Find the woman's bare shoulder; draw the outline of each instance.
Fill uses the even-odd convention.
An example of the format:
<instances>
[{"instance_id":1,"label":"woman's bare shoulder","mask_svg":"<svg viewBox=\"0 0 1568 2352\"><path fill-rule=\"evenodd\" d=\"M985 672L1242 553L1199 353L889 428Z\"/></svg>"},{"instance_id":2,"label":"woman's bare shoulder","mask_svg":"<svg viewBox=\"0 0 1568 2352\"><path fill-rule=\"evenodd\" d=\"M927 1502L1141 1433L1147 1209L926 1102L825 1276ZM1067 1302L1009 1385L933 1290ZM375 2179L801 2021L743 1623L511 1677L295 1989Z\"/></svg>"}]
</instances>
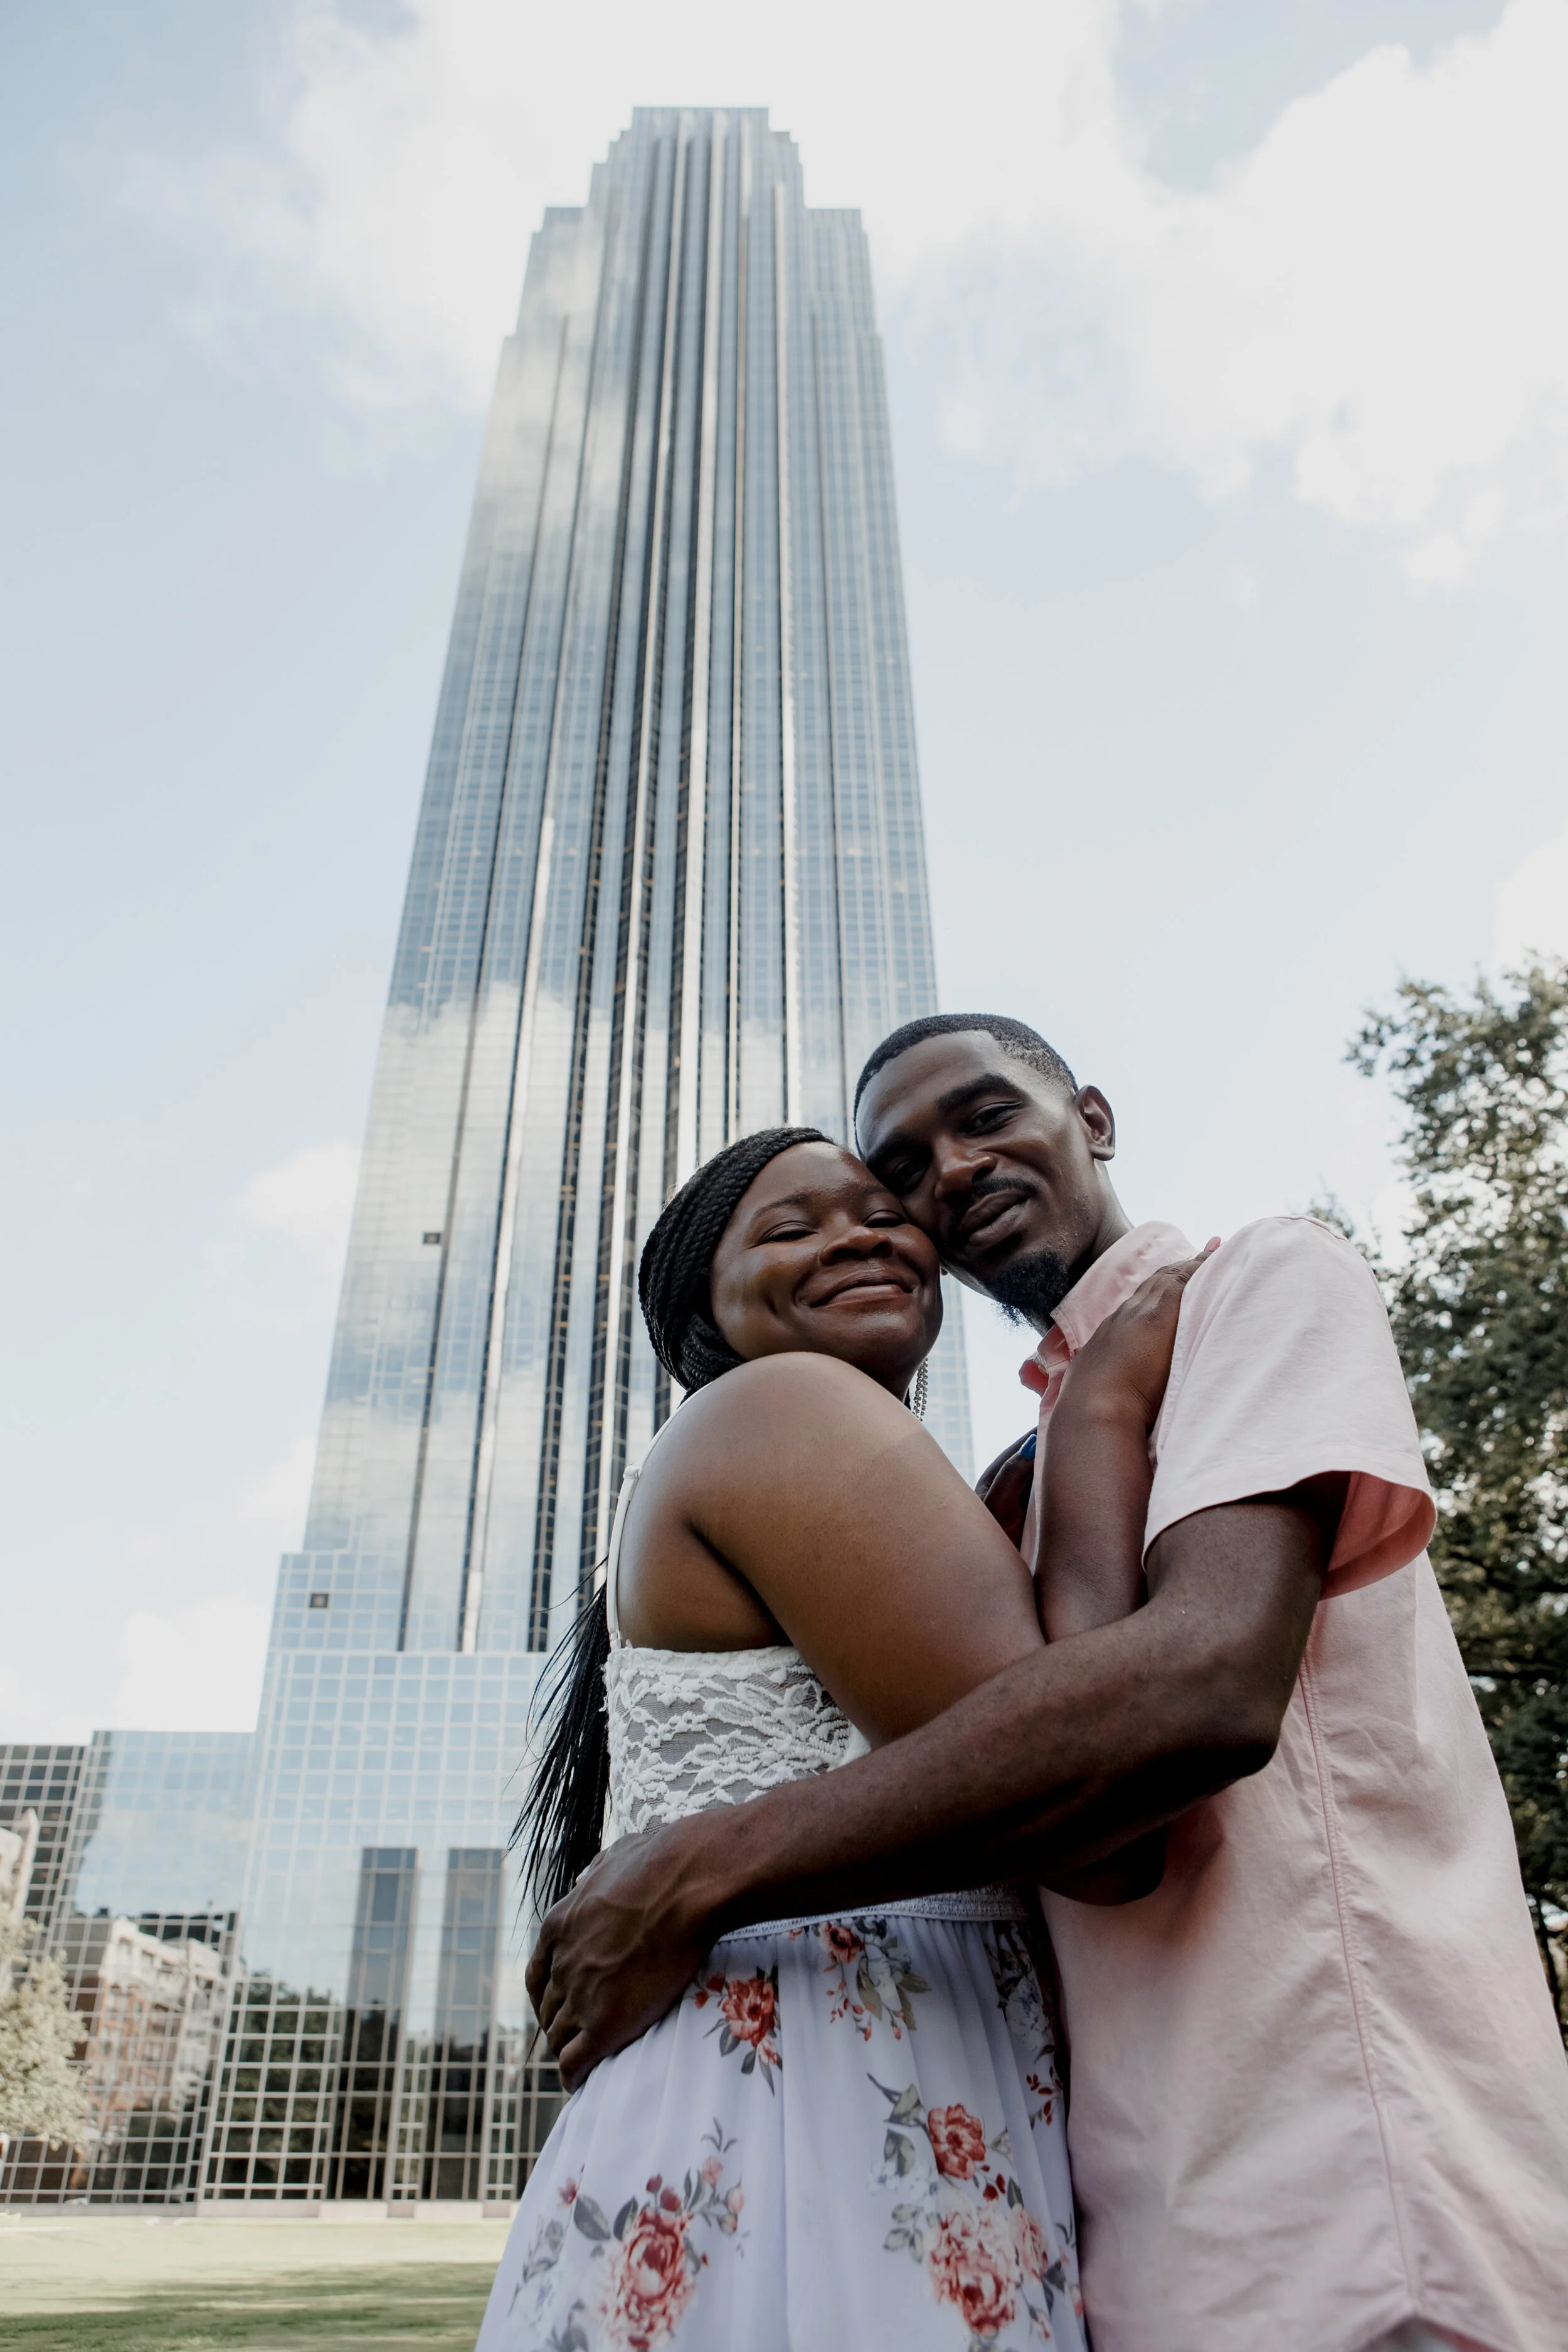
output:
<instances>
[{"instance_id":1,"label":"woman's bare shoulder","mask_svg":"<svg viewBox=\"0 0 1568 2352\"><path fill-rule=\"evenodd\" d=\"M900 1464L900 1476L921 1488L966 1486L937 1444L902 1402L854 1367L826 1356L795 1352L752 1360L686 1400L650 1460L648 1482L662 1509L673 1507L690 1523L707 1525L714 1511L743 1499L748 1513L787 1506L793 1519L810 1500L824 1505L844 1481L861 1481L879 1465Z\"/></svg>"},{"instance_id":2,"label":"woman's bare shoulder","mask_svg":"<svg viewBox=\"0 0 1568 2352\"><path fill-rule=\"evenodd\" d=\"M813 1440L827 1430L872 1437L906 1434L919 1426L902 1402L854 1366L825 1355L794 1351L750 1360L689 1397L677 1412L668 1443L673 1449L679 1432L686 1448L765 1435L775 1439L795 1429Z\"/></svg>"}]
</instances>

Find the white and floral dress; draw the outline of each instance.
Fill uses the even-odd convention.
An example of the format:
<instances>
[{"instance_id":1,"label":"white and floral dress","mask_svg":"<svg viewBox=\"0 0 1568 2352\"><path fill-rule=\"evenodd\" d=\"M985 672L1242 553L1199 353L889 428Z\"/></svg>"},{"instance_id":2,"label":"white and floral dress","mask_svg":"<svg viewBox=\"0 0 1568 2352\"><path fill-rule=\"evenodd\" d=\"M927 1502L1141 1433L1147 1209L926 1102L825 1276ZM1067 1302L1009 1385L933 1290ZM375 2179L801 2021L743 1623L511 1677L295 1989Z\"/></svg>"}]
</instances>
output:
<instances>
[{"instance_id":1,"label":"white and floral dress","mask_svg":"<svg viewBox=\"0 0 1568 2352\"><path fill-rule=\"evenodd\" d=\"M1039 1926L1011 1890L997 1888L747 1927L721 1938L680 2004L637 2042L597 2068L565 2106L527 2186L488 2305L477 2352L815 2352L826 2346L904 2352L1085 2351L1063 2106L1052 2022L1032 1958ZM793 1647L682 1654L630 1646L619 1633L615 1601L620 1539L637 1472L621 1492L608 1562L611 1835L629 1833L845 1763L866 1747Z\"/></svg>"}]
</instances>

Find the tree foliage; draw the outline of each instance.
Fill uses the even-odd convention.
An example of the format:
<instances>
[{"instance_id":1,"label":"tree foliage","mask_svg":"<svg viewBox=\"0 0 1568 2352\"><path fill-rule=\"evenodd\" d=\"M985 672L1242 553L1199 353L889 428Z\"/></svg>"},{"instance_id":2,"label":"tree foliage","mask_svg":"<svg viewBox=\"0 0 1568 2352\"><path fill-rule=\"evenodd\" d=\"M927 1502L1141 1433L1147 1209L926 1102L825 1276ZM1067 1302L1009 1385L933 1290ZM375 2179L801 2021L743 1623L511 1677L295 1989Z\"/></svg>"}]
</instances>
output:
<instances>
[{"instance_id":1,"label":"tree foliage","mask_svg":"<svg viewBox=\"0 0 1568 2352\"><path fill-rule=\"evenodd\" d=\"M48 2142L79 2144L88 2133L87 2095L81 2069L72 2063L82 2023L70 2006L65 1980L57 1962L29 1957L35 1931L30 1924L0 1907L0 2142L17 2137L40 2137Z\"/></svg>"},{"instance_id":2,"label":"tree foliage","mask_svg":"<svg viewBox=\"0 0 1568 2352\"><path fill-rule=\"evenodd\" d=\"M1523 1877L1562 2020L1568 2028L1562 1931L1568 1906L1568 962L1534 962L1497 987L1481 978L1468 994L1407 981L1389 1011L1369 1016L1349 1056L1364 1074L1385 1073L1404 1117L1399 1152L1413 1192L1400 1262L1378 1266L1439 1504L1433 1561L1479 1700L1512 1811Z\"/></svg>"}]
</instances>

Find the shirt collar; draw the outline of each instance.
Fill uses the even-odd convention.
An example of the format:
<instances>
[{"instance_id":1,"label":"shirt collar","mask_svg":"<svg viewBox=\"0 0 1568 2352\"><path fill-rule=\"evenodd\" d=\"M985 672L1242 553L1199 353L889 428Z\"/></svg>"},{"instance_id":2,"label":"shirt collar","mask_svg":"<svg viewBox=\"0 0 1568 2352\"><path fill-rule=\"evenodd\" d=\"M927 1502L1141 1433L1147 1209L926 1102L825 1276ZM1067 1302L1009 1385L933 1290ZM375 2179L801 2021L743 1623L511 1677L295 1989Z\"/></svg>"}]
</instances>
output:
<instances>
[{"instance_id":1,"label":"shirt collar","mask_svg":"<svg viewBox=\"0 0 1568 2352\"><path fill-rule=\"evenodd\" d=\"M1038 1395L1088 1340L1101 1323L1153 1271L1193 1255L1192 1244L1173 1224L1152 1220L1138 1226L1110 1245L1088 1269L1055 1309L1050 1328L1019 1370L1021 1383Z\"/></svg>"}]
</instances>

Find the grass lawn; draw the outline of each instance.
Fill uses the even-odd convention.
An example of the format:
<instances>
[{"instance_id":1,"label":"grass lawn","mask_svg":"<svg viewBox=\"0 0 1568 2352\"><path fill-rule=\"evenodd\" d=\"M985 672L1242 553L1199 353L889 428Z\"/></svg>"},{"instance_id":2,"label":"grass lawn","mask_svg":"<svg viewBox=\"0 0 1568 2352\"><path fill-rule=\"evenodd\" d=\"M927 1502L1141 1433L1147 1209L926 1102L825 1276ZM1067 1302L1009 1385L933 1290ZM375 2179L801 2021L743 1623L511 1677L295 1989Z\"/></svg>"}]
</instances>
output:
<instances>
[{"instance_id":1,"label":"grass lawn","mask_svg":"<svg viewBox=\"0 0 1568 2352\"><path fill-rule=\"evenodd\" d=\"M504 2224L317 2224L146 2221L128 2217L36 2221L0 2220L0 2336L7 2352L262 2352L298 2347L421 2347L471 2352L505 2235Z\"/></svg>"}]
</instances>

